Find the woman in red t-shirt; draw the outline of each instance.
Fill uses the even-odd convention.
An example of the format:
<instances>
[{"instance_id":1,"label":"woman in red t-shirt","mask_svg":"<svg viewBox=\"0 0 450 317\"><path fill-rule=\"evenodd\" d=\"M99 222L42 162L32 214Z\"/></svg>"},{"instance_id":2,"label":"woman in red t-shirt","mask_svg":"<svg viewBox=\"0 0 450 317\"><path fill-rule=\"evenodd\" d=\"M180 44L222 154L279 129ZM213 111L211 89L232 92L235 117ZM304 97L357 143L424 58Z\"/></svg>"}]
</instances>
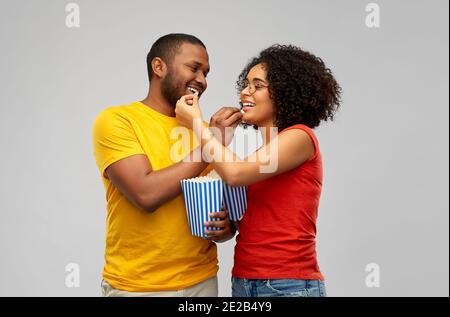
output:
<instances>
[{"instance_id":1,"label":"woman in red t-shirt","mask_svg":"<svg viewBox=\"0 0 450 317\"><path fill-rule=\"evenodd\" d=\"M203 122L196 95L183 96L177 104L176 112L179 123L189 128L193 128L196 135L208 149L204 153L222 179L231 186L248 186L248 208L238 226L239 234L236 239L232 284L232 295L241 297L250 296L326 296L324 278L320 271L316 254L316 222L322 185L322 160L318 142L312 130L322 122L332 118L340 105L340 87L321 59L295 46L275 45L262 51L257 57L253 58L240 74L238 81L241 108L226 108L229 114L221 126L228 126L241 117L242 121L259 129L263 137L263 146L244 160L240 160L233 152L223 146L205 124L193 125L194 119ZM218 231L207 231L211 236Z\"/></svg>"}]
</instances>

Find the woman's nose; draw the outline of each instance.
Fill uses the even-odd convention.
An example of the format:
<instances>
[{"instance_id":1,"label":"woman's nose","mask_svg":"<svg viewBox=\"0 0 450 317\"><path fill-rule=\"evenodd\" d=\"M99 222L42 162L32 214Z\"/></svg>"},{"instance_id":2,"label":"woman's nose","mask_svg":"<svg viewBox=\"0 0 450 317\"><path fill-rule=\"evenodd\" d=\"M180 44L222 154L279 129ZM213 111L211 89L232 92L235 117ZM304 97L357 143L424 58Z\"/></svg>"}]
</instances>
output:
<instances>
[{"instance_id":1,"label":"woman's nose","mask_svg":"<svg viewBox=\"0 0 450 317\"><path fill-rule=\"evenodd\" d=\"M242 95L249 96L251 95L249 88L249 86L245 87L243 90L242 89L240 94Z\"/></svg>"}]
</instances>

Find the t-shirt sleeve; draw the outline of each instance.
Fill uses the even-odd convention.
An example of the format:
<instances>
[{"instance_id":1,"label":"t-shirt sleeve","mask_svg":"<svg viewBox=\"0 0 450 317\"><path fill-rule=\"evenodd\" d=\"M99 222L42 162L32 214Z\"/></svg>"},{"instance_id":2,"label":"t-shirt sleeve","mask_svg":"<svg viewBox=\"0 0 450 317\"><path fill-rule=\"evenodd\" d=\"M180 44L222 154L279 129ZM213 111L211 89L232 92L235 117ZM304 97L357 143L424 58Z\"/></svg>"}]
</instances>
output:
<instances>
[{"instance_id":1,"label":"t-shirt sleeve","mask_svg":"<svg viewBox=\"0 0 450 317\"><path fill-rule=\"evenodd\" d=\"M118 113L108 109L101 112L94 121L93 128L93 139L94 155L98 168L103 176L107 167L113 163L132 155L145 153L141 146L130 121L126 118Z\"/></svg>"}]
</instances>

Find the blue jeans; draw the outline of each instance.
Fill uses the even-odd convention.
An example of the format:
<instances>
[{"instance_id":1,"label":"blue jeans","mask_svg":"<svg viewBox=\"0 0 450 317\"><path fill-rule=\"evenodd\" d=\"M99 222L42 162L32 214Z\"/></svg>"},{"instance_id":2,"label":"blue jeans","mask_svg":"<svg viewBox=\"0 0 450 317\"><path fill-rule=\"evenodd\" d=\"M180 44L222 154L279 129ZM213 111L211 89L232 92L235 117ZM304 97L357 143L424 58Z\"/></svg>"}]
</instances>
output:
<instances>
[{"instance_id":1,"label":"blue jeans","mask_svg":"<svg viewBox=\"0 0 450 317\"><path fill-rule=\"evenodd\" d=\"M326 297L325 285L323 281L319 280L284 279L245 279L232 277L232 296L235 297Z\"/></svg>"}]
</instances>

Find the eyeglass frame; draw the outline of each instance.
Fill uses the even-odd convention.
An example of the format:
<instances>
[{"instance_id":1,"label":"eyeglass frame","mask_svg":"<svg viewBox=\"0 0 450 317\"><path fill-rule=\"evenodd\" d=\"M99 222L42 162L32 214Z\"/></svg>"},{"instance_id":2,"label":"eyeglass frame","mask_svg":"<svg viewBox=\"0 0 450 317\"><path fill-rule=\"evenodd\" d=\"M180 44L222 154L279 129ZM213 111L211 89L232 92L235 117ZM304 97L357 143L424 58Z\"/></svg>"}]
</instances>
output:
<instances>
[{"instance_id":1,"label":"eyeglass frame","mask_svg":"<svg viewBox=\"0 0 450 317\"><path fill-rule=\"evenodd\" d=\"M262 85L258 87L253 83L251 83L247 80L245 80L244 83L245 86L244 87L241 91L241 92L246 89L248 88L248 93L251 95L253 95L258 89L269 88L269 85L264 85L258 82L260 81L258 79L257 84L258 84ZM252 86L253 88L252 90L251 88ZM253 93L252 91L253 90Z\"/></svg>"}]
</instances>

